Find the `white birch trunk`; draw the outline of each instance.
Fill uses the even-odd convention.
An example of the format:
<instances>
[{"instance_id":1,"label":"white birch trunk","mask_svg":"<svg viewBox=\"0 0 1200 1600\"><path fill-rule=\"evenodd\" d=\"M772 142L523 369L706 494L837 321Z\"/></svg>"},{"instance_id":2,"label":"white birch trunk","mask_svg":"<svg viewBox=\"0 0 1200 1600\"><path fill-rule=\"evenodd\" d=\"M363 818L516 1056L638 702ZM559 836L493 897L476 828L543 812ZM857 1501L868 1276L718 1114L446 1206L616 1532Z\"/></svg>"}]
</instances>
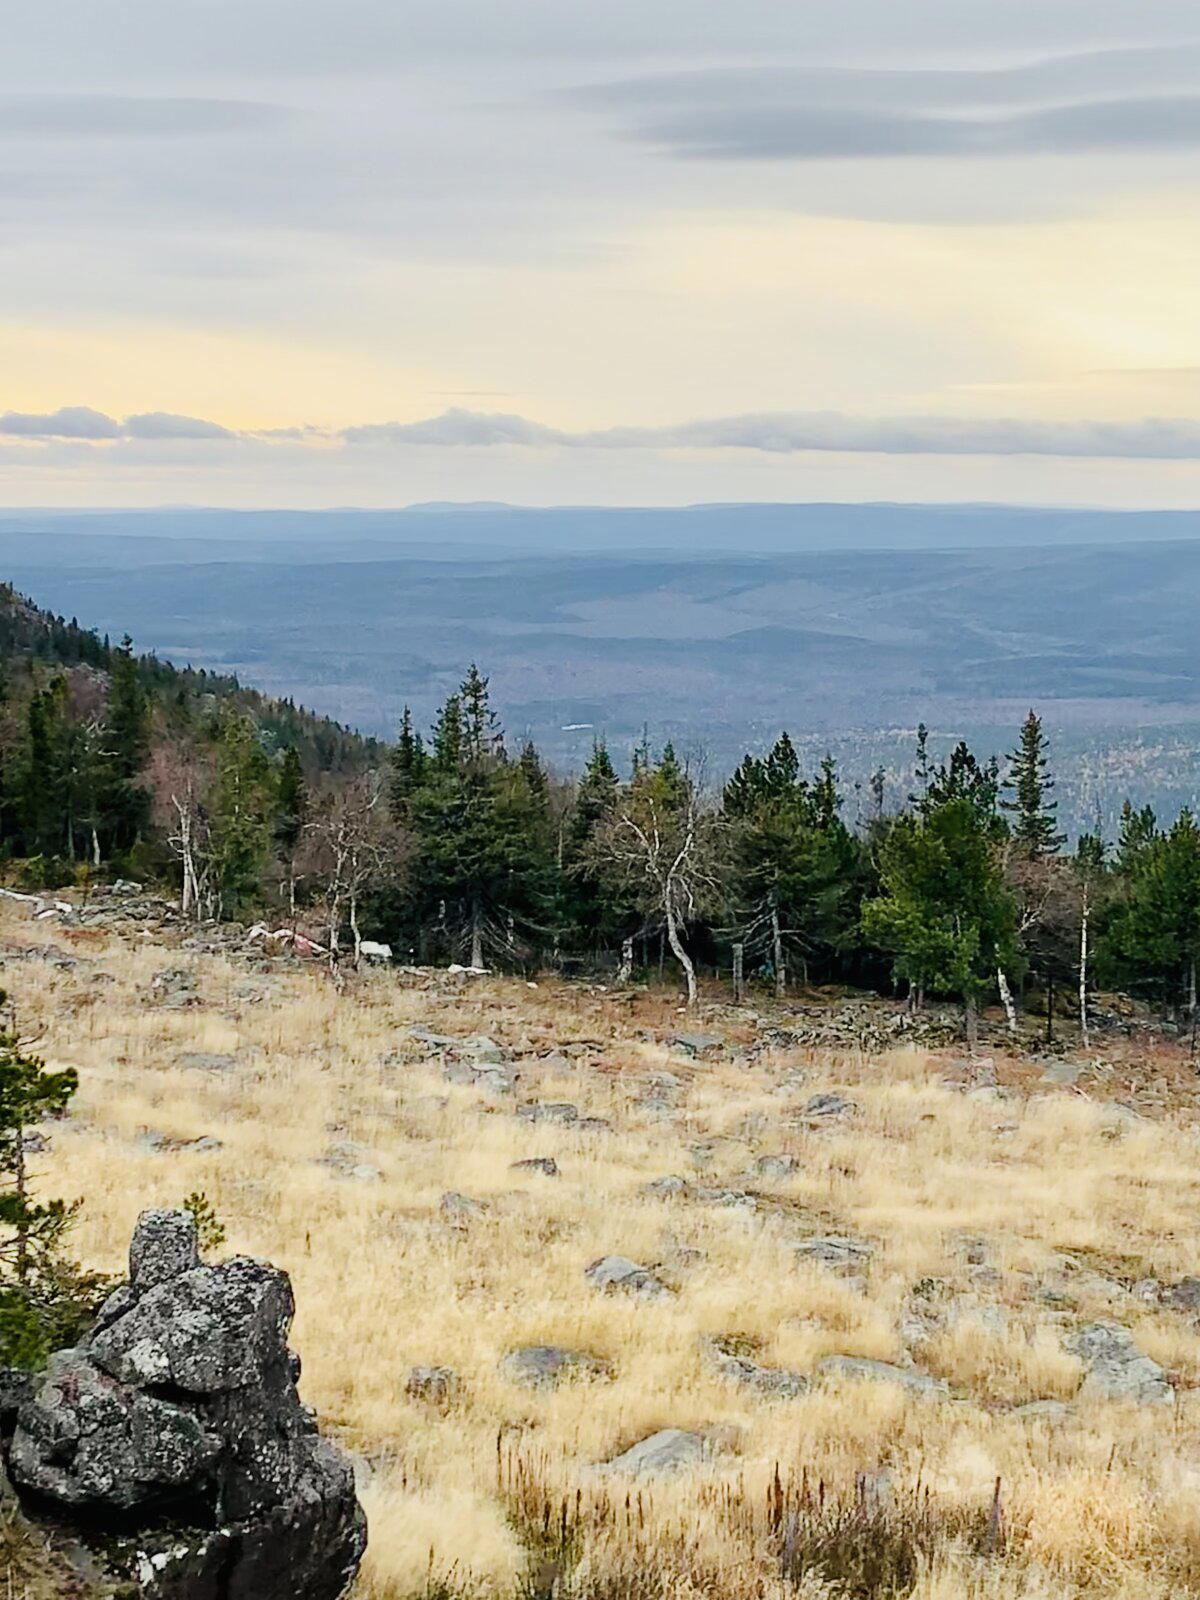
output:
<instances>
[{"instance_id":1,"label":"white birch trunk","mask_svg":"<svg viewBox=\"0 0 1200 1600\"><path fill-rule=\"evenodd\" d=\"M1090 1040L1087 1007L1089 950L1088 950L1090 910L1088 890L1085 883L1083 891L1080 938L1079 985L1079 1015L1082 1043L1085 1050L1090 1049Z\"/></svg>"},{"instance_id":2,"label":"white birch trunk","mask_svg":"<svg viewBox=\"0 0 1200 1600\"><path fill-rule=\"evenodd\" d=\"M997 981L1000 995L1007 1021L1009 1032L1015 1036L1018 1031L1018 1023L1016 1011L1011 991L1005 974L1002 968L997 966Z\"/></svg>"},{"instance_id":3,"label":"white birch trunk","mask_svg":"<svg viewBox=\"0 0 1200 1600\"><path fill-rule=\"evenodd\" d=\"M691 1008L697 1001L697 987L694 966L682 943L678 930L672 898L668 895L665 902L666 928L668 942L685 975L687 990L687 1005Z\"/></svg>"}]
</instances>

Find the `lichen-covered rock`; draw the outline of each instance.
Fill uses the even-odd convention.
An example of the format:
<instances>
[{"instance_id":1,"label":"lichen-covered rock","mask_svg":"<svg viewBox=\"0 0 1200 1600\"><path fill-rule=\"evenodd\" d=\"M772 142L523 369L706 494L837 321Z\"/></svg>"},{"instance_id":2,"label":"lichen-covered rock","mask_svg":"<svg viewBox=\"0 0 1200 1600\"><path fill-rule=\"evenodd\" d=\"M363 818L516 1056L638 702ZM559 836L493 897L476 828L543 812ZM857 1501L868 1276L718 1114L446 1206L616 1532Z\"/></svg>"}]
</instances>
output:
<instances>
[{"instance_id":1,"label":"lichen-covered rock","mask_svg":"<svg viewBox=\"0 0 1200 1600\"><path fill-rule=\"evenodd\" d=\"M193 1219L185 1212L147 1212L140 1218L130 1252L130 1282L115 1291L78 1347L56 1353L33 1393L21 1404L8 1455L14 1485L67 1522L76 1514L84 1543L98 1527L106 1530L103 1559L115 1580L132 1581L148 1600L335 1600L351 1583L365 1547L365 1520L356 1498L350 1462L317 1432L315 1419L297 1396L298 1363L286 1346L295 1303L286 1273L245 1257L211 1267L199 1262Z\"/></svg>"},{"instance_id":2,"label":"lichen-covered rock","mask_svg":"<svg viewBox=\"0 0 1200 1600\"><path fill-rule=\"evenodd\" d=\"M1137 1346L1129 1330L1114 1322L1095 1322L1081 1329L1067 1341L1068 1348L1082 1360L1088 1372L1081 1393L1114 1400L1153 1405L1174 1405L1176 1396L1163 1368Z\"/></svg>"},{"instance_id":3,"label":"lichen-covered rock","mask_svg":"<svg viewBox=\"0 0 1200 1600\"><path fill-rule=\"evenodd\" d=\"M611 1376L611 1369L608 1363L587 1353L554 1346L528 1346L510 1352L500 1363L501 1373L511 1381L527 1388L553 1389L563 1378L606 1378Z\"/></svg>"}]
</instances>

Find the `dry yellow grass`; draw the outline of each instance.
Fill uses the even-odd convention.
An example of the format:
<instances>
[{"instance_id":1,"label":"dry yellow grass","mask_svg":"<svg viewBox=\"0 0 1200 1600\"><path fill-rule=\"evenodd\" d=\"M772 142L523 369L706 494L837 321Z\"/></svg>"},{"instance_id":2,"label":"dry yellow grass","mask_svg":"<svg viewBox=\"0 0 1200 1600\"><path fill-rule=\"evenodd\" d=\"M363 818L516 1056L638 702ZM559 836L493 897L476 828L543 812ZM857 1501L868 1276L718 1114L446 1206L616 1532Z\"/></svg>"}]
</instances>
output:
<instances>
[{"instance_id":1,"label":"dry yellow grass","mask_svg":"<svg viewBox=\"0 0 1200 1600\"><path fill-rule=\"evenodd\" d=\"M1115 1294L1112 1278L1176 1280L1199 1266L1200 1154L1195 1117L1183 1107L1127 1124L1089 1095L1039 1087L996 1102L945 1086L945 1063L908 1050L884 1060L765 1052L755 1060L689 1061L653 1039L678 1021L663 999L633 1005L565 984L480 981L458 988L372 973L339 995L318 971L255 972L244 961L96 934L69 945L84 963L66 972L39 960L7 960L3 979L52 1063L76 1065L82 1082L72 1119L56 1129L39 1177L46 1192L87 1197L73 1246L86 1263L118 1273L136 1213L203 1189L228 1227L227 1251L263 1255L289 1270L296 1288L304 1396L360 1462L372 1540L360 1587L362 1600L396 1600L437 1587L504 1597L537 1576L529 1529L512 1516L514 1473L537 1479L526 1500L590 1509L575 1550L578 1592L599 1592L623 1571L656 1576L662 1593L829 1598L837 1592L814 1577L787 1588L771 1549L768 1506L775 1471L849 1489L858 1474L886 1468L897 1485L925 1484L940 1507L983 1516L999 1478L1007 1536L1002 1557L950 1541L915 1579L919 1600L1036 1600L1087 1594L1155 1600L1200 1590L1200 1335L1185 1314ZM524 1052L579 1038L598 1041L552 1078L527 1054L515 1099L567 1100L613 1124L606 1134L518 1120L513 1099L447 1080L408 1035L415 1022L458 1036L482 1032ZM818 1380L799 1398L772 1402L722 1379L705 1353L704 1336L737 1334L764 1364L810 1372L831 1353L916 1363L951 1387L947 1400L911 1396L891 1383ZM1083 1370L1062 1344L1071 1326L1114 1315L1179 1382L1177 1406L1151 1409L1075 1397ZM657 1428L707 1429L720 1446L711 1462L675 1479L627 1486L590 1469ZM587 1350L611 1363L614 1378L532 1393L505 1380L498 1365L511 1348L536 1342ZM583 1278L590 1261L615 1251L660 1268L676 1292L655 1304L596 1293ZM794 1244L818 1232L856 1235L874 1246L864 1284L795 1261ZM757 1212L644 1195L645 1182L669 1173L762 1194ZM407 1373L415 1364L445 1364L461 1376L462 1393L444 1408L405 1395ZM172 965L195 972L201 1006L167 1010L151 994L153 974ZM825 1129L802 1126L796 1108L826 1088L852 1096L859 1114ZM6 907L0 934L9 945L71 944L68 932L28 924ZM663 1121L642 1102L650 1075L667 1069L683 1080ZM351 1141L379 1181L338 1177L320 1158ZM147 1129L176 1138L217 1137L218 1151L159 1153L138 1142ZM760 1154L794 1154L798 1169L783 1182L744 1177ZM182 1051L233 1053L238 1066L220 1074L175 1065ZM1074 1401L1065 1422L1025 1417L1015 1407L1044 1398ZM438 1209L446 1190L488 1203L458 1226ZM529 1156L554 1156L557 1180L510 1169ZM914 1308L933 1307L926 1336L905 1352ZM748 1037L729 1013L702 1025Z\"/></svg>"}]
</instances>

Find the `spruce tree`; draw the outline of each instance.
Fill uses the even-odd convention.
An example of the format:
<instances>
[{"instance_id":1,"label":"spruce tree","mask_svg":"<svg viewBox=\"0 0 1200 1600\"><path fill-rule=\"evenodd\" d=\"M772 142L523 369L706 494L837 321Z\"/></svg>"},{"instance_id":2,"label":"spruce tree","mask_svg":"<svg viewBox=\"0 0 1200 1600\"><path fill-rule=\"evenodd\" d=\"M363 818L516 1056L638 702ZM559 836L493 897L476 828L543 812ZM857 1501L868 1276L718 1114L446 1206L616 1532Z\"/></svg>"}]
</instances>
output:
<instances>
[{"instance_id":1,"label":"spruce tree","mask_svg":"<svg viewBox=\"0 0 1200 1600\"><path fill-rule=\"evenodd\" d=\"M1001 808L1012 816L1011 833L1016 842L1033 857L1053 856L1065 841L1065 835L1058 832L1056 819L1057 803L1049 798L1055 783L1048 770L1047 744L1040 719L1031 708L1023 725L1019 747L1009 755L1010 769L1003 788L1010 797L1001 801Z\"/></svg>"},{"instance_id":2,"label":"spruce tree","mask_svg":"<svg viewBox=\"0 0 1200 1600\"><path fill-rule=\"evenodd\" d=\"M404 706L396 747L391 751L388 802L392 817L399 822L405 820L413 793L424 779L427 762L427 757L421 735L415 731L410 707Z\"/></svg>"}]
</instances>

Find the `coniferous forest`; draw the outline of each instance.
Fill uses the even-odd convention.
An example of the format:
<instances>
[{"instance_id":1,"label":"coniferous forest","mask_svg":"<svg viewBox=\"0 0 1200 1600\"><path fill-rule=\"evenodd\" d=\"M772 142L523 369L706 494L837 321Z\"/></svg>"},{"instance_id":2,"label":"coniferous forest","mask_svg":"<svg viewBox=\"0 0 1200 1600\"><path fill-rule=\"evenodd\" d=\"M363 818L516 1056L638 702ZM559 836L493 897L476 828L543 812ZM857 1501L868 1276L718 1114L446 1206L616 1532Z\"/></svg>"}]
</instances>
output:
<instances>
[{"instance_id":1,"label":"coniferous forest","mask_svg":"<svg viewBox=\"0 0 1200 1600\"><path fill-rule=\"evenodd\" d=\"M923 726L915 735L911 791L891 796L878 775L864 821L848 827L833 761L804 772L786 731L765 754L747 754L722 787L672 747L643 742L622 762L598 739L583 773L570 779L549 771L533 744L506 737L483 674L473 665L426 730L405 716L392 746L365 739L290 702L268 699L229 677L178 669L46 613L8 588L0 592L0 844L7 881L25 890L130 878L171 887L187 916L301 929L336 960L357 959L363 940L388 943L397 961L627 979L668 973L694 999L702 980L740 963L748 982L785 994L810 985L839 984L897 994L916 1007L933 998L961 1003L968 1035L982 1005L1001 1005L1013 1022L1024 997L1074 1012L1086 1034L1088 993L1120 988L1177 1017L1194 1017L1200 934L1200 827L1188 811L1167 819L1127 801L1118 838L1066 838L1057 826L1051 749L1034 710L1000 759L959 746L937 761Z\"/></svg>"}]
</instances>

